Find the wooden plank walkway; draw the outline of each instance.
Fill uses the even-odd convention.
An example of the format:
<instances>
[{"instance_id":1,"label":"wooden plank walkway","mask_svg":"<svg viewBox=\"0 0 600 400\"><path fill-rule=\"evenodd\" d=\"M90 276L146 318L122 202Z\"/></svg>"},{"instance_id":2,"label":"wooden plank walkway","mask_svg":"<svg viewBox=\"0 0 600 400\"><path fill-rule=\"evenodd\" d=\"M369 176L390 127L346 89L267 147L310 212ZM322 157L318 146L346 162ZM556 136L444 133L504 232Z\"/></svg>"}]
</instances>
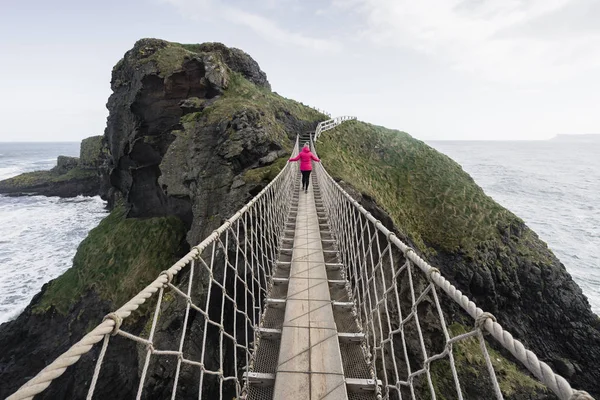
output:
<instances>
[{"instance_id":1,"label":"wooden plank walkway","mask_svg":"<svg viewBox=\"0 0 600 400\"><path fill-rule=\"evenodd\" d=\"M281 342L275 381L274 400L292 399L297 400L329 400L348 399L336 325L334 319L315 203L311 183L308 193L300 192L291 265L286 308L282 331Z\"/></svg>"}]
</instances>

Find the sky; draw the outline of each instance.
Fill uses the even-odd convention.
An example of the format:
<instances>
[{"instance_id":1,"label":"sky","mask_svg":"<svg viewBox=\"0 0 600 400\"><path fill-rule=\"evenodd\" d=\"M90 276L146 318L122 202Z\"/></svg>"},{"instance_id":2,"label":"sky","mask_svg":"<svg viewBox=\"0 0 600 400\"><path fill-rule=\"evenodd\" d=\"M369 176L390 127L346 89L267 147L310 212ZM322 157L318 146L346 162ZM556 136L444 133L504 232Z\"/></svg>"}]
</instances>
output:
<instances>
[{"instance_id":1,"label":"sky","mask_svg":"<svg viewBox=\"0 0 600 400\"><path fill-rule=\"evenodd\" d=\"M526 140L549 139L557 134L600 133L600 1L594 0L217 0L52 0L0 0L0 141L75 141L104 132L112 68L137 39L151 37L184 43L220 42L244 50L259 63L277 93L338 115L353 115L367 122L405 131L422 140Z\"/></svg>"}]
</instances>

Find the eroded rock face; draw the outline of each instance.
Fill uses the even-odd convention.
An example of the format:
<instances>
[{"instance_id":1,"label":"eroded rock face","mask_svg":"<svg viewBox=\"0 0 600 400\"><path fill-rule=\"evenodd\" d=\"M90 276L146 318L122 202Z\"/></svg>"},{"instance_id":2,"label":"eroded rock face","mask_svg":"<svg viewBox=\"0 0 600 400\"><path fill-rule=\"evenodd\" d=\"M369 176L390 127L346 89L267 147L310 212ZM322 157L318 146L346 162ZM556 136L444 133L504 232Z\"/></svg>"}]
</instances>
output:
<instances>
[{"instance_id":1,"label":"eroded rock face","mask_svg":"<svg viewBox=\"0 0 600 400\"><path fill-rule=\"evenodd\" d=\"M112 84L114 92L108 101L109 115L105 138L111 156L104 170L106 181L103 196L112 205L122 197L130 206L129 217L147 217L169 215L177 215L191 228L187 239L193 245L232 214L254 194L258 193L260 185L232 185L233 181L247 168L269 164L289 152L269 133L264 114L253 110L236 111L222 123L209 123L202 111L220 99L228 87L232 73L238 73L258 86L271 90L266 75L252 58L241 50L228 48L220 43L208 43L180 48L162 40L145 39L138 42L114 69ZM318 121L300 121L284 109L277 116L291 138L302 131L313 128ZM195 116L184 122L183 116Z\"/></svg>"},{"instance_id":2,"label":"eroded rock face","mask_svg":"<svg viewBox=\"0 0 600 400\"><path fill-rule=\"evenodd\" d=\"M223 57L224 62L234 71L241 73L246 79L260 87L261 87L271 90L271 86L267 79L266 75L260 68L257 62L246 53L239 49L235 48L229 48L220 43L204 43L198 46L199 51L208 52L219 52Z\"/></svg>"},{"instance_id":3,"label":"eroded rock face","mask_svg":"<svg viewBox=\"0 0 600 400\"><path fill-rule=\"evenodd\" d=\"M445 276L465 293L475 300L479 307L494 314L505 328L516 338L521 341L556 372L567 378L573 387L587 390L595 396L600 396L600 369L595 367L600 356L600 318L591 311L590 306L580 287L576 284L563 265L533 231L521 222L499 229L505 246L511 250L483 243L478 250L479 260L474 260L459 253L450 254L441 252L430 261L440 267ZM537 259L522 255L523 246L532 254L537 255Z\"/></svg>"},{"instance_id":4,"label":"eroded rock face","mask_svg":"<svg viewBox=\"0 0 600 400\"><path fill-rule=\"evenodd\" d=\"M33 314L31 305L16 319L0 325L0 346L2 353L0 360L0 398L6 398L19 388L26 380L31 378L51 361L79 340L83 332L87 331L91 320L101 321L102 317L111 310L111 305L103 301L93 292L88 292L81 298L68 315L62 315L52 310L42 314ZM84 398L94 361L98 355L98 347L82 357L80 361L82 368L70 368L67 373L53 382L40 398L53 399ZM120 378L119 371L136 370L136 360L128 361L124 358L121 365L107 365L114 383L122 387L127 382ZM114 348L110 350L112 354L119 351L135 352L135 345L118 340ZM125 388L124 391L116 391L111 398L120 399L135 397L135 394ZM36 304L47 288L47 283L31 303ZM85 313L86 318L81 320L80 315Z\"/></svg>"}]
</instances>

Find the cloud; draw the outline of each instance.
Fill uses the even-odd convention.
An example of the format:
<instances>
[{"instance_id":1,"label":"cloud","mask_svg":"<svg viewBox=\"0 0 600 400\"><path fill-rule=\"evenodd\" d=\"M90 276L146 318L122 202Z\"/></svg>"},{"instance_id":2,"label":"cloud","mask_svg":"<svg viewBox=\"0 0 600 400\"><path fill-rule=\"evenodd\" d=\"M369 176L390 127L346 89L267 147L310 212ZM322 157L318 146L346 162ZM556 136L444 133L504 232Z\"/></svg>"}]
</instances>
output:
<instances>
[{"instance_id":1,"label":"cloud","mask_svg":"<svg viewBox=\"0 0 600 400\"><path fill-rule=\"evenodd\" d=\"M414 49L456 69L481 76L494 81L522 83L527 82L547 82L569 77L584 71L600 67L600 49L597 45L600 35L600 26L596 22L600 17L600 7L593 7L594 0L431 0L426 2L410 0L349 0L352 4L352 10L361 14L366 25L361 35L379 45ZM336 6L349 10L348 1L333 0Z\"/></svg>"},{"instance_id":2,"label":"cloud","mask_svg":"<svg viewBox=\"0 0 600 400\"><path fill-rule=\"evenodd\" d=\"M341 45L334 41L306 36L300 33L291 32L281 28L273 21L265 17L243 11L243 10L231 7L224 7L225 13L224 18L234 23L248 27L264 38L283 45L292 45L322 51L337 51L341 49Z\"/></svg>"},{"instance_id":3,"label":"cloud","mask_svg":"<svg viewBox=\"0 0 600 400\"><path fill-rule=\"evenodd\" d=\"M186 17L200 19L217 16L221 19L238 25L247 27L268 41L281 45L288 45L300 47L323 52L341 50L342 46L338 41L308 36L299 32L293 32L283 28L273 20L262 15L245 11L241 8L226 4L223 2L208 0L165 0L163 1L174 6Z\"/></svg>"}]
</instances>

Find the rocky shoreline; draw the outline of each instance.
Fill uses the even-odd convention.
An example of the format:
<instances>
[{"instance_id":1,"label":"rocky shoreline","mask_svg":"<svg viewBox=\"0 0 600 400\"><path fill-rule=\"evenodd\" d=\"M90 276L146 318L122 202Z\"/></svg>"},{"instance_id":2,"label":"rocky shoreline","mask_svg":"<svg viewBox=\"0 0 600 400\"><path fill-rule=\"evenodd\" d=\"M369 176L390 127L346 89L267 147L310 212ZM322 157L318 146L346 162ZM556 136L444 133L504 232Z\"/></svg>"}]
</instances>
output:
<instances>
[{"instance_id":1,"label":"rocky shoreline","mask_svg":"<svg viewBox=\"0 0 600 400\"><path fill-rule=\"evenodd\" d=\"M0 181L0 194L12 196L40 195L49 196L57 196L67 198L79 196L95 196L100 194L101 188L101 179L99 169L106 158L106 154L102 146L102 136L95 136L84 139L81 143L80 157L59 156L55 167L48 171L35 171L21 174L15 177Z\"/></svg>"}]
</instances>

